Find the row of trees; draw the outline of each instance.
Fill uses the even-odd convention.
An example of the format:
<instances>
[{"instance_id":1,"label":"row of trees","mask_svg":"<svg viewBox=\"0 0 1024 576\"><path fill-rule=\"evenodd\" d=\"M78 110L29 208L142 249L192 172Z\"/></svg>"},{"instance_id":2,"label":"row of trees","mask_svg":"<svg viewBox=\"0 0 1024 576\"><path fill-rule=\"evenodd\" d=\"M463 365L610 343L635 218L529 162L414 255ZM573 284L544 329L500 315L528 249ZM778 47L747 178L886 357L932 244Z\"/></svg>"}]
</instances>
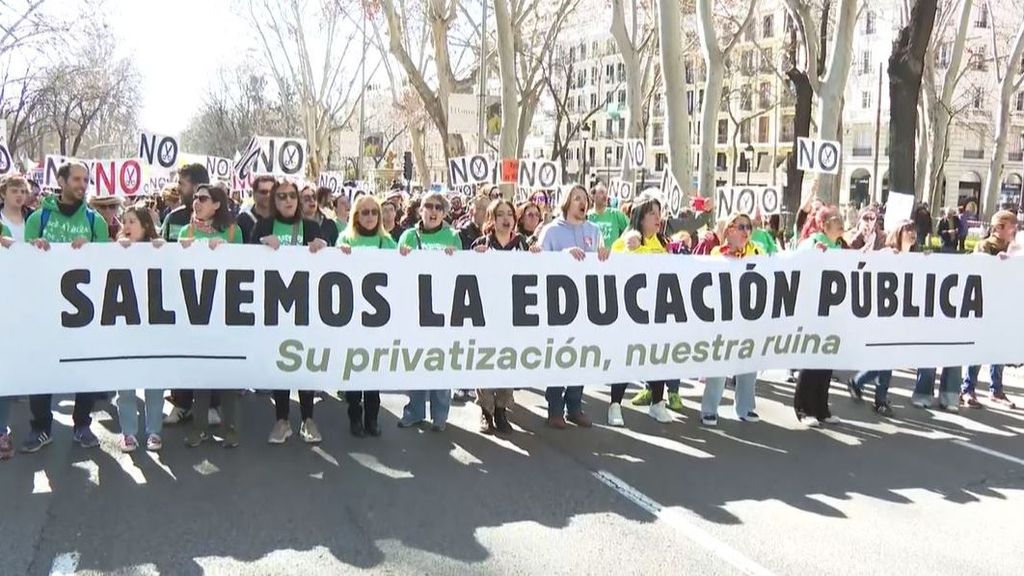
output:
<instances>
[{"instance_id":1,"label":"row of trees","mask_svg":"<svg viewBox=\"0 0 1024 576\"><path fill-rule=\"evenodd\" d=\"M55 151L65 155L90 155L103 148L105 154L121 154L134 140L140 99L140 75L132 62L118 53L116 39L104 23L106 8L101 0L90 0L81 4L75 13L48 12L44 0L12 0L3 3L0 54L4 67L0 83L0 116L7 124L6 144L15 160L34 159Z\"/></svg>"}]
</instances>

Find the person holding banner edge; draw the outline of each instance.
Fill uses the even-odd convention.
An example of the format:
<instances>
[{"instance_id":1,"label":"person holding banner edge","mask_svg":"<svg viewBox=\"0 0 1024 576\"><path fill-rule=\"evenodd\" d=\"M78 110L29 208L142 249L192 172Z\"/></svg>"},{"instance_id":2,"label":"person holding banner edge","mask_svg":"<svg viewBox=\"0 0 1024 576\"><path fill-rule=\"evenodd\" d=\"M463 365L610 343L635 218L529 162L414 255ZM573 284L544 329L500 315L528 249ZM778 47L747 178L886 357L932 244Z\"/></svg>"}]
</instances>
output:
<instances>
[{"instance_id":1,"label":"person holding banner edge","mask_svg":"<svg viewBox=\"0 0 1024 576\"><path fill-rule=\"evenodd\" d=\"M560 207L562 215L541 231L539 240L542 250L566 252L578 261L584 260L587 253L596 253L600 262L606 261L610 251L604 246L600 230L587 220L588 198L587 192L582 186L576 185L564 196ZM592 427L592 419L582 411L583 386L579 386L547 387L545 395L548 405L548 426L557 429L565 429L567 420L580 427Z\"/></svg>"},{"instance_id":2,"label":"person holding banner edge","mask_svg":"<svg viewBox=\"0 0 1024 576\"><path fill-rule=\"evenodd\" d=\"M281 181L274 184L271 193L271 217L257 220L249 244L261 244L276 251L282 246L307 246L311 252L315 253L327 246L315 221L305 218L305 211L299 208L300 195L296 185L288 181ZM284 444L292 434L292 429L289 423L290 407L290 394L288 390L273 390L276 420L268 439L269 444ZM313 417L315 392L301 389L299 395L301 416L300 437L306 443L314 444L323 441Z\"/></svg>"},{"instance_id":3,"label":"person holding banner edge","mask_svg":"<svg viewBox=\"0 0 1024 576\"><path fill-rule=\"evenodd\" d=\"M661 202L654 196L644 195L633 204L628 225L624 234L611 244L611 253L656 254L668 254L668 239L661 233L662 221ZM674 420L669 413L664 398L666 384L671 385L671 381L652 381L646 385L652 395L647 414L662 424L670 423ZM608 410L608 425L620 427L625 425L622 414L621 405L628 383L618 383L611 386L611 399ZM678 382L676 382L676 392L678 392Z\"/></svg>"},{"instance_id":4,"label":"person holding banner edge","mask_svg":"<svg viewBox=\"0 0 1024 576\"><path fill-rule=\"evenodd\" d=\"M462 247L462 242L458 235L445 221L445 216L448 211L448 202L444 195L439 192L429 192L422 196L420 207L420 221L403 233L398 243L400 255L406 256L413 250L442 250L450 256ZM409 401L403 410L403 415L397 426L401 428L415 427L426 420L426 403L429 395L432 430L438 432L445 430L452 397L451 390L413 390L408 393Z\"/></svg>"},{"instance_id":5,"label":"person holding banner edge","mask_svg":"<svg viewBox=\"0 0 1024 576\"><path fill-rule=\"evenodd\" d=\"M0 183L0 224L5 225L9 231L4 236L21 241L24 237L25 223L32 211L26 204L30 193L28 181L24 177L18 176L9 176Z\"/></svg>"},{"instance_id":6,"label":"person holding banner edge","mask_svg":"<svg viewBox=\"0 0 1024 576\"><path fill-rule=\"evenodd\" d=\"M105 220L85 205L86 190L89 180L88 168L81 162L73 161L59 166L57 173L57 181L60 188L60 195L46 197L39 210L33 213L25 223L25 241L44 251L48 251L51 243L70 243L73 249L78 249L90 242L109 243L109 234ZM35 453L52 441L52 394L30 395L30 409L32 414L31 435L21 446L22 452ZM91 430L91 413L97 395L90 393L76 393L73 414L73 440L84 448L91 448L99 445L99 441Z\"/></svg>"},{"instance_id":7,"label":"person holding banner edge","mask_svg":"<svg viewBox=\"0 0 1024 576\"><path fill-rule=\"evenodd\" d=\"M350 212L350 217L344 232L338 237L338 246L345 254L350 254L353 249L367 249L394 250L398 245L384 228L383 211L382 206L374 196L361 196L355 202L355 207ZM345 391L344 395L350 424L350 433L357 438L364 438L367 434L377 438L383 433L379 422L379 414L381 401L380 391L367 391Z\"/></svg>"}]
</instances>

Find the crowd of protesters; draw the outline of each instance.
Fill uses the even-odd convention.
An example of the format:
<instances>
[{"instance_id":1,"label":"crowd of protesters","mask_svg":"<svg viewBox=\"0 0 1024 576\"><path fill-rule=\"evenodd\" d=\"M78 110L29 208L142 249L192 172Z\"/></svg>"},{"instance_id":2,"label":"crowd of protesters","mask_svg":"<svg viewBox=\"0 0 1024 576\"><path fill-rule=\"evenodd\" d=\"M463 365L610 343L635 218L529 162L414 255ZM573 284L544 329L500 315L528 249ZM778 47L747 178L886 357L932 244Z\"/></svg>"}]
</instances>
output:
<instances>
[{"instance_id":1,"label":"crowd of protesters","mask_svg":"<svg viewBox=\"0 0 1024 576\"><path fill-rule=\"evenodd\" d=\"M4 249L22 241L44 252L58 242L77 248L91 242L181 244L187 248L198 242L213 250L224 243L260 245L272 251L284 246L304 246L311 250L395 250L405 257L417 250L562 252L577 260L619 258L630 254L691 255L739 259L791 250L920 252L926 237L937 233L942 251L964 250L966 218L955 210L945 212L933 230L931 216L918 209L909 218L884 229L884 208L874 205L843 210L811 198L799 209L791 226L778 215L735 214L716 220L711 199L697 198L677 214L669 214L656 189L616 206L602 183L588 190L578 185L566 191L556 206L553 193L538 190L519 203L509 201L498 186L484 186L471 198L431 191L411 195L397 189L381 194L334 195L331 190L261 176L254 179L246 201L221 184L211 184L205 167L193 163L178 170L177 181L158 194L127 205L119 198L86 198L88 176L86 166L72 162L58 168L58 192L43 196L31 182L17 175L0 183L0 238ZM164 390L146 390L141 403L136 390L116 391L122 450L129 453L140 447L140 416L148 451L163 449L163 426L186 426L185 445L194 447L218 437L225 448L239 445L239 402L242 390L170 390L171 410L164 415ZM480 433L512 434L513 389L444 390L411 391L398 426L413 429L429 422L433 431L444 432L452 402L474 399L480 410ZM698 416L703 426L717 426L723 395L730 380L735 390L733 407L737 420L753 424L760 420L756 407L756 372L705 378ZM796 384L793 405L797 418L811 427L838 423L829 406L832 370L802 370L791 375ZM976 392L982 366L941 367L937 404L942 411L982 407ZM584 411L582 386L566 385L546 389L548 427L591 427L593 420ZM674 421L671 413L684 411L678 380L648 382L631 400L632 405L647 406L650 417L665 425ZM380 436L380 393L376 391L344 391L352 437ZM888 393L893 372L865 368L846 383L851 398L861 401L868 386L873 386L873 410L882 417L894 416ZM35 453L52 442L52 395L30 396L31 422L19 450ZM1018 229L1017 214L1001 210L993 216L987 236L977 242L975 252L989 257L1008 254ZM289 390L275 390L267 410L268 442L283 445L292 435ZM100 394L78 393L72 413L74 442L88 449L100 443L91 429L91 413ZM323 440L313 415L317 392L299 389L299 437L312 445ZM930 409L935 403L936 367L918 368L911 405ZM10 458L16 450L9 424L13 398L0 397L0 460ZM606 422L611 426L626 426L622 407L628 383L611 383ZM1003 389L1003 366L989 366L989 401L1013 408Z\"/></svg>"}]
</instances>

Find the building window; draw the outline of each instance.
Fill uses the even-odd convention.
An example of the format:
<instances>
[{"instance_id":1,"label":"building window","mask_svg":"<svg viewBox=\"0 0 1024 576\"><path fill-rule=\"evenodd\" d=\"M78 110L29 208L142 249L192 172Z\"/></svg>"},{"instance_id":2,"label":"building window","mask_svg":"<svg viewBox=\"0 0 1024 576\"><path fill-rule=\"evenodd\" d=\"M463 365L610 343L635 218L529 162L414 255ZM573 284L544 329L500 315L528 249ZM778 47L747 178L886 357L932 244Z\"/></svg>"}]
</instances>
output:
<instances>
[{"instance_id":1,"label":"building window","mask_svg":"<svg viewBox=\"0 0 1024 576\"><path fill-rule=\"evenodd\" d=\"M590 79L590 85L595 87L598 83L599 70L596 66L591 68Z\"/></svg>"},{"instance_id":2,"label":"building window","mask_svg":"<svg viewBox=\"0 0 1024 576\"><path fill-rule=\"evenodd\" d=\"M614 64L610 63L606 65L605 72L605 76L610 83L614 78L615 69Z\"/></svg>"},{"instance_id":3,"label":"building window","mask_svg":"<svg viewBox=\"0 0 1024 576\"><path fill-rule=\"evenodd\" d=\"M741 109L745 111L752 111L752 104L751 89L749 85L745 85L741 87L740 93L741 105Z\"/></svg>"},{"instance_id":4,"label":"building window","mask_svg":"<svg viewBox=\"0 0 1024 576\"><path fill-rule=\"evenodd\" d=\"M685 82L688 84L694 84L694 67L693 62L688 60L684 66Z\"/></svg>"},{"instance_id":5,"label":"building window","mask_svg":"<svg viewBox=\"0 0 1024 576\"><path fill-rule=\"evenodd\" d=\"M772 108L772 88L770 82L761 82L759 89L759 106L761 110Z\"/></svg>"},{"instance_id":6,"label":"building window","mask_svg":"<svg viewBox=\"0 0 1024 576\"><path fill-rule=\"evenodd\" d=\"M621 165L623 160L623 146L616 146L615 155L615 159L616 165Z\"/></svg>"},{"instance_id":7,"label":"building window","mask_svg":"<svg viewBox=\"0 0 1024 576\"><path fill-rule=\"evenodd\" d=\"M695 105L694 98L694 94L693 90L687 90L687 105L689 114L693 115L695 111L694 106Z\"/></svg>"},{"instance_id":8,"label":"building window","mask_svg":"<svg viewBox=\"0 0 1024 576\"><path fill-rule=\"evenodd\" d=\"M773 64L774 56L772 48L765 48L761 53L761 64L760 68L762 72L773 72Z\"/></svg>"},{"instance_id":9,"label":"building window","mask_svg":"<svg viewBox=\"0 0 1024 576\"><path fill-rule=\"evenodd\" d=\"M660 146L664 144L664 129L663 124L657 123L653 125L652 132L652 144L655 146Z\"/></svg>"},{"instance_id":10,"label":"building window","mask_svg":"<svg viewBox=\"0 0 1024 576\"><path fill-rule=\"evenodd\" d=\"M987 3L982 2L976 11L974 24L976 28L989 28L989 9Z\"/></svg>"},{"instance_id":11,"label":"building window","mask_svg":"<svg viewBox=\"0 0 1024 576\"><path fill-rule=\"evenodd\" d=\"M620 90L618 94L618 103L624 105L626 101L626 91L624 90Z\"/></svg>"},{"instance_id":12,"label":"building window","mask_svg":"<svg viewBox=\"0 0 1024 576\"><path fill-rule=\"evenodd\" d=\"M863 50L860 65L860 74L869 74L871 71L871 54L870 50Z\"/></svg>"},{"instance_id":13,"label":"building window","mask_svg":"<svg viewBox=\"0 0 1024 576\"><path fill-rule=\"evenodd\" d=\"M751 123L750 119L744 119L740 124L740 142L747 143L751 143Z\"/></svg>"},{"instance_id":14,"label":"building window","mask_svg":"<svg viewBox=\"0 0 1024 576\"><path fill-rule=\"evenodd\" d=\"M578 101L577 105L578 109L582 112L584 111L585 103L584 94L583 96L582 94L578 96Z\"/></svg>"},{"instance_id":15,"label":"building window","mask_svg":"<svg viewBox=\"0 0 1024 576\"><path fill-rule=\"evenodd\" d=\"M626 122L625 118L620 118L618 122L618 136L620 139L625 138Z\"/></svg>"},{"instance_id":16,"label":"building window","mask_svg":"<svg viewBox=\"0 0 1024 576\"><path fill-rule=\"evenodd\" d=\"M876 31L876 16L874 11L868 10L865 15L865 22L864 33L867 35L873 35Z\"/></svg>"},{"instance_id":17,"label":"building window","mask_svg":"<svg viewBox=\"0 0 1024 576\"><path fill-rule=\"evenodd\" d=\"M870 109L873 103L872 92L870 91L862 91L862 98L861 102L862 106L862 109Z\"/></svg>"},{"instance_id":18,"label":"building window","mask_svg":"<svg viewBox=\"0 0 1024 576\"><path fill-rule=\"evenodd\" d=\"M780 141L788 143L794 141L794 130L795 116L785 116L782 118L781 129L781 134Z\"/></svg>"},{"instance_id":19,"label":"building window","mask_svg":"<svg viewBox=\"0 0 1024 576\"><path fill-rule=\"evenodd\" d=\"M717 144L726 144L728 141L728 120L724 119L719 119L717 127Z\"/></svg>"},{"instance_id":20,"label":"building window","mask_svg":"<svg viewBox=\"0 0 1024 576\"><path fill-rule=\"evenodd\" d=\"M619 82L625 82L626 78L626 71L624 63L619 63L617 67L617 76Z\"/></svg>"},{"instance_id":21,"label":"building window","mask_svg":"<svg viewBox=\"0 0 1024 576\"><path fill-rule=\"evenodd\" d=\"M748 76L753 73L754 65L754 52L750 50L743 52L742 57L741 64L741 68L742 74Z\"/></svg>"},{"instance_id":22,"label":"building window","mask_svg":"<svg viewBox=\"0 0 1024 576\"><path fill-rule=\"evenodd\" d=\"M972 98L972 108L975 110L981 110L983 106L984 102L984 90L980 87L975 87L973 91Z\"/></svg>"},{"instance_id":23,"label":"building window","mask_svg":"<svg viewBox=\"0 0 1024 576\"><path fill-rule=\"evenodd\" d=\"M614 92L611 90L607 91L606 90L605 96L605 100L604 100L606 104L610 104L613 100L614 96Z\"/></svg>"},{"instance_id":24,"label":"building window","mask_svg":"<svg viewBox=\"0 0 1024 576\"><path fill-rule=\"evenodd\" d=\"M579 47L579 55L581 60L582 60L586 59L587 49L586 43L582 43Z\"/></svg>"},{"instance_id":25,"label":"building window","mask_svg":"<svg viewBox=\"0 0 1024 576\"><path fill-rule=\"evenodd\" d=\"M745 28L744 39L747 42L753 42L755 39L755 33L756 27L753 22Z\"/></svg>"},{"instance_id":26,"label":"building window","mask_svg":"<svg viewBox=\"0 0 1024 576\"><path fill-rule=\"evenodd\" d=\"M1024 112L1024 91L1017 93L1015 100L1015 110L1018 112Z\"/></svg>"},{"instance_id":27,"label":"building window","mask_svg":"<svg viewBox=\"0 0 1024 576\"><path fill-rule=\"evenodd\" d=\"M595 110L598 106L598 97L596 93L592 93L591 96L591 108Z\"/></svg>"},{"instance_id":28,"label":"building window","mask_svg":"<svg viewBox=\"0 0 1024 576\"><path fill-rule=\"evenodd\" d=\"M606 124L605 129L606 127L605 136L606 138L610 139L614 138L613 127L613 119L609 117L606 120Z\"/></svg>"},{"instance_id":29,"label":"building window","mask_svg":"<svg viewBox=\"0 0 1024 576\"><path fill-rule=\"evenodd\" d=\"M566 104L567 104L568 111L573 112L575 111L575 106L576 100L573 98L569 98Z\"/></svg>"},{"instance_id":30,"label":"building window","mask_svg":"<svg viewBox=\"0 0 1024 576\"><path fill-rule=\"evenodd\" d=\"M722 153L716 153L716 171L727 171L727 159L726 154Z\"/></svg>"},{"instance_id":31,"label":"building window","mask_svg":"<svg viewBox=\"0 0 1024 576\"><path fill-rule=\"evenodd\" d=\"M659 172L666 169L667 161L667 155L663 153L657 153L655 156L655 170Z\"/></svg>"},{"instance_id":32,"label":"building window","mask_svg":"<svg viewBox=\"0 0 1024 576\"><path fill-rule=\"evenodd\" d=\"M770 139L770 120L767 116L758 117L758 143L768 143Z\"/></svg>"},{"instance_id":33,"label":"building window","mask_svg":"<svg viewBox=\"0 0 1024 576\"><path fill-rule=\"evenodd\" d=\"M774 16L770 14L764 17L762 23L762 37L767 39L768 38L772 38L774 35Z\"/></svg>"},{"instance_id":34,"label":"building window","mask_svg":"<svg viewBox=\"0 0 1024 576\"><path fill-rule=\"evenodd\" d=\"M977 71L987 71L986 49L983 45L971 50L970 59L970 69Z\"/></svg>"},{"instance_id":35,"label":"building window","mask_svg":"<svg viewBox=\"0 0 1024 576\"><path fill-rule=\"evenodd\" d=\"M939 68L946 68L950 65L951 53L951 46L949 42L944 42L939 45L938 53L936 58Z\"/></svg>"}]
</instances>

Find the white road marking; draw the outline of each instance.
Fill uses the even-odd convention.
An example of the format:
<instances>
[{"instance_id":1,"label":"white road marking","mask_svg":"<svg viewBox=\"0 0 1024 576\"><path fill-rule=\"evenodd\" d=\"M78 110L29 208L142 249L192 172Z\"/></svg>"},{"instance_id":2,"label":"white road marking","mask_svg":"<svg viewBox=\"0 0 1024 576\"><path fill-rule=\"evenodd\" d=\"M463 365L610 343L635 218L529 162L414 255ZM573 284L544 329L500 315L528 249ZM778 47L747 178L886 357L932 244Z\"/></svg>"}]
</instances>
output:
<instances>
[{"instance_id":1,"label":"white road marking","mask_svg":"<svg viewBox=\"0 0 1024 576\"><path fill-rule=\"evenodd\" d=\"M962 440L955 440L953 443L963 447L995 457L1024 467L1024 459L1023 459L1007 454Z\"/></svg>"},{"instance_id":2,"label":"white road marking","mask_svg":"<svg viewBox=\"0 0 1024 576\"><path fill-rule=\"evenodd\" d=\"M84 470L88 475L88 481L96 486L100 486L99 469L95 461L91 460L77 462L72 464L72 467Z\"/></svg>"},{"instance_id":3,"label":"white road marking","mask_svg":"<svg viewBox=\"0 0 1024 576\"><path fill-rule=\"evenodd\" d=\"M50 576L71 576L75 574L80 559L80 555L77 551L66 553L61 554L54 558L50 572Z\"/></svg>"},{"instance_id":4,"label":"white road marking","mask_svg":"<svg viewBox=\"0 0 1024 576\"><path fill-rule=\"evenodd\" d=\"M33 480L33 494L50 493L52 492L48 476L44 470L39 470L35 472Z\"/></svg>"},{"instance_id":5,"label":"white road marking","mask_svg":"<svg viewBox=\"0 0 1024 576\"><path fill-rule=\"evenodd\" d=\"M666 508L607 471L593 472L594 477L646 511L680 532L687 538L720 558L730 565L744 573L757 576L773 576L773 573L713 536L693 523L682 510L675 508Z\"/></svg>"},{"instance_id":6,"label":"white road marking","mask_svg":"<svg viewBox=\"0 0 1024 576\"><path fill-rule=\"evenodd\" d=\"M359 464L364 467L372 471L393 479L403 479L414 478L413 473L405 470L392 468L380 462L376 456L363 453L353 452L348 455Z\"/></svg>"}]
</instances>

